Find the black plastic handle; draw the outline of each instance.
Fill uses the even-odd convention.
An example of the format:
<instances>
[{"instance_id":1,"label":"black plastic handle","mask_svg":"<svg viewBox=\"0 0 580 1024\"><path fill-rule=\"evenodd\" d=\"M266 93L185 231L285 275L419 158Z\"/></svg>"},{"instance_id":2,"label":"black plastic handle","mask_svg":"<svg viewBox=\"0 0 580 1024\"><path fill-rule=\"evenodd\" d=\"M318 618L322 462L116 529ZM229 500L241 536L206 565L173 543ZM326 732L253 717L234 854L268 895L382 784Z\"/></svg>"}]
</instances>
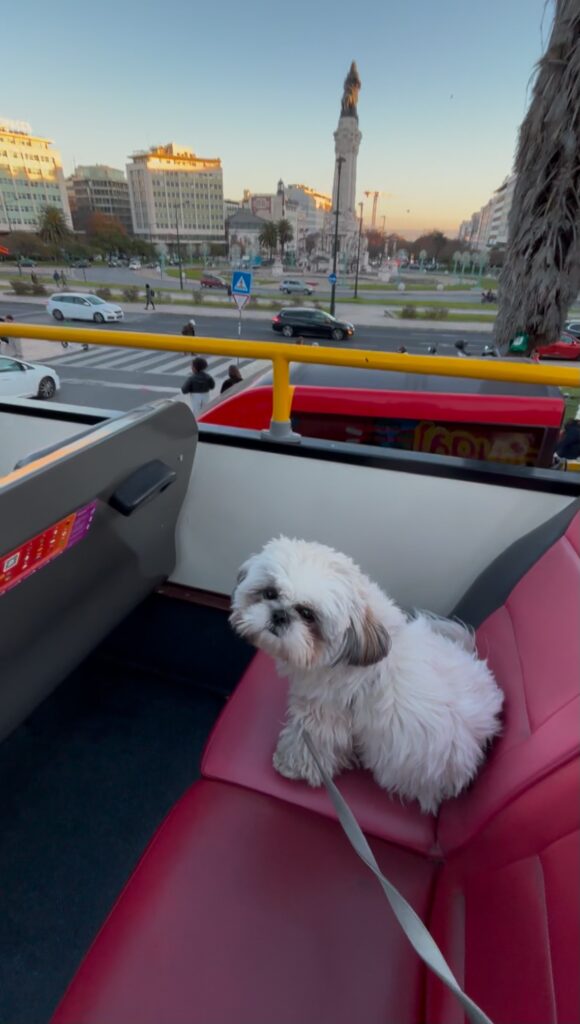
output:
<instances>
[{"instance_id":1,"label":"black plastic handle","mask_svg":"<svg viewBox=\"0 0 580 1024\"><path fill-rule=\"evenodd\" d=\"M168 488L177 478L176 472L160 460L152 460L135 471L121 484L117 488L109 500L109 505L118 512L125 516L130 516L140 507Z\"/></svg>"}]
</instances>

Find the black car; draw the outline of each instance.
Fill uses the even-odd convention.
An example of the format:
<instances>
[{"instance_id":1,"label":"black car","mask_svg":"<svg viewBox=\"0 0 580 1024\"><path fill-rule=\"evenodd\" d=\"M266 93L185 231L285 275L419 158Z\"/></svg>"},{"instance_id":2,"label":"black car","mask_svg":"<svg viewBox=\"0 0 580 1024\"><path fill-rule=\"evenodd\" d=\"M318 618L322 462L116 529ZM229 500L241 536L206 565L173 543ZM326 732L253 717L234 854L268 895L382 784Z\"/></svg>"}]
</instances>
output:
<instances>
[{"instance_id":1,"label":"black car","mask_svg":"<svg viewBox=\"0 0 580 1024\"><path fill-rule=\"evenodd\" d=\"M329 314L317 309L291 307L293 308L283 308L278 315L273 318L272 325L273 330L289 338L297 336L325 337L339 342L346 337L352 337L354 333L354 326L350 323L338 320Z\"/></svg>"},{"instance_id":2,"label":"black car","mask_svg":"<svg viewBox=\"0 0 580 1024\"><path fill-rule=\"evenodd\" d=\"M572 320L566 322L564 326L565 332L572 334L575 338L580 339L580 320Z\"/></svg>"}]
</instances>

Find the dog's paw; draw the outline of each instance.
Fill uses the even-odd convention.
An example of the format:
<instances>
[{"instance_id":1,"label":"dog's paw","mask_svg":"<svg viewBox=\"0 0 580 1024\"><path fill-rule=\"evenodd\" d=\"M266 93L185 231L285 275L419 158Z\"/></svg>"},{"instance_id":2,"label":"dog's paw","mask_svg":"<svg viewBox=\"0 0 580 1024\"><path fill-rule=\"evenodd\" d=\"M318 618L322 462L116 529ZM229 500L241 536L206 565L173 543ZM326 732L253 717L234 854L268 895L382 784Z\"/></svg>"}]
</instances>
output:
<instances>
[{"instance_id":1,"label":"dog's paw","mask_svg":"<svg viewBox=\"0 0 580 1024\"><path fill-rule=\"evenodd\" d=\"M294 747L289 749L279 746L273 756L273 766L278 773L287 778L294 780L303 780L313 787L319 787L323 782L319 771L305 747L300 751Z\"/></svg>"}]
</instances>

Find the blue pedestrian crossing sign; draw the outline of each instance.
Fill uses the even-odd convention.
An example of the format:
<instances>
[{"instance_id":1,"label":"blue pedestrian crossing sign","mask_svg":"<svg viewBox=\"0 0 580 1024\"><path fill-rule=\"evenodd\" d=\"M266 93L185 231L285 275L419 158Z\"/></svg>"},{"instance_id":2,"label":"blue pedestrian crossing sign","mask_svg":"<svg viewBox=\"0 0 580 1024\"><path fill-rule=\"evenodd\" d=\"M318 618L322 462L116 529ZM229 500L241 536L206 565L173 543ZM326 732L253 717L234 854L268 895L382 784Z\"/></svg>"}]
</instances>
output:
<instances>
[{"instance_id":1,"label":"blue pedestrian crossing sign","mask_svg":"<svg viewBox=\"0 0 580 1024\"><path fill-rule=\"evenodd\" d=\"M328 276L328 281L329 281L331 285L335 285L337 281L337 275L334 273L330 273Z\"/></svg>"},{"instance_id":2,"label":"blue pedestrian crossing sign","mask_svg":"<svg viewBox=\"0 0 580 1024\"><path fill-rule=\"evenodd\" d=\"M241 295L249 297L252 289L252 273L247 271L236 271L232 272L231 289L233 295Z\"/></svg>"}]
</instances>

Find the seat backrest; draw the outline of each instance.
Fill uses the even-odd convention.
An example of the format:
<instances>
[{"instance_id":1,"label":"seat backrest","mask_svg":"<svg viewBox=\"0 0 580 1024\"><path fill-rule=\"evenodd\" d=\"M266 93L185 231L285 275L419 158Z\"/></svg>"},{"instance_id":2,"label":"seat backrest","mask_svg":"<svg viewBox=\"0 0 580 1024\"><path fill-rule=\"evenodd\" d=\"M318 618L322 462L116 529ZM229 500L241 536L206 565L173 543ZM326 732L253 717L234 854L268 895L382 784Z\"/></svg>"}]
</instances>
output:
<instances>
[{"instance_id":1,"label":"seat backrest","mask_svg":"<svg viewBox=\"0 0 580 1024\"><path fill-rule=\"evenodd\" d=\"M17 725L48 692L76 666L141 599L170 575L176 561L175 528L190 476L197 435L195 422L184 404L165 401L129 413L69 441L0 479L0 738Z\"/></svg>"},{"instance_id":2,"label":"seat backrest","mask_svg":"<svg viewBox=\"0 0 580 1024\"><path fill-rule=\"evenodd\" d=\"M457 799L442 805L438 823L438 840L445 854L470 841L511 800L575 757L580 749L580 514L577 502L510 548L476 582L456 610L458 617L476 626L479 655L487 659L505 695L503 735L496 741L485 765L472 787Z\"/></svg>"},{"instance_id":3,"label":"seat backrest","mask_svg":"<svg viewBox=\"0 0 580 1024\"><path fill-rule=\"evenodd\" d=\"M570 1024L580 1019L580 882L578 868L580 861L580 761L578 757L543 777L496 813L474 840L447 859L437 879L430 922L433 937L441 944L459 981L495 1024ZM464 1015L456 1001L434 976L427 977L426 1019L432 1024L464 1024Z\"/></svg>"}]
</instances>

